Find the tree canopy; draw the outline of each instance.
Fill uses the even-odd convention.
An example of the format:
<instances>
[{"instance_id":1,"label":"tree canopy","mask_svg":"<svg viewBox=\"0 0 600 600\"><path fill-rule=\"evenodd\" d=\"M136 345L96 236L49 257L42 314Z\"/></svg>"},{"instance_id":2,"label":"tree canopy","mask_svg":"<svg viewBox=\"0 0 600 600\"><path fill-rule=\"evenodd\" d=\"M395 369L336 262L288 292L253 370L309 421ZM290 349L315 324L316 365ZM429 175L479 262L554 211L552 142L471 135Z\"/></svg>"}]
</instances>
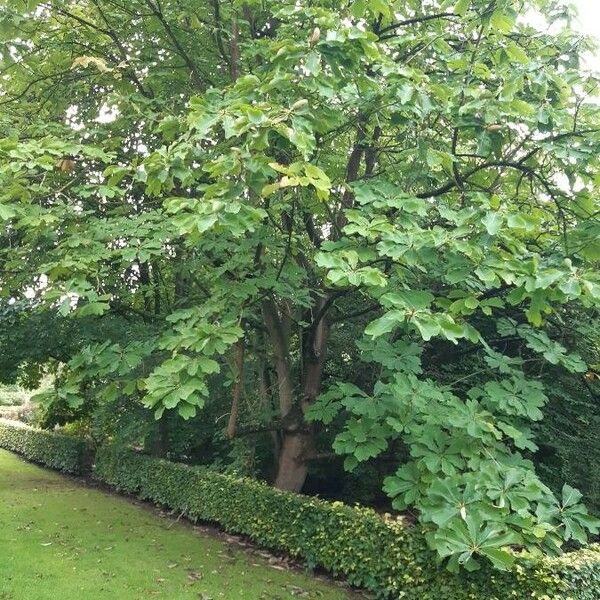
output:
<instances>
[{"instance_id":1,"label":"tree canopy","mask_svg":"<svg viewBox=\"0 0 600 600\"><path fill-rule=\"evenodd\" d=\"M554 0L247 0L6 0L0 10L0 318L4 326L2 356L14 356L0 371L5 379L55 368L57 387L43 401L82 414L87 407L115 407L135 415L151 410L159 421L225 414L225 419L205 419L202 425L232 441L256 429L271 432L275 456L274 485L301 491L310 465L330 442L349 471L386 455L389 459L384 488L397 510L413 510L429 532L429 542L451 565L475 568L483 557L502 569L511 565L510 546L556 553L566 540L582 543L599 528L567 481L557 493L536 474L534 424L542 419L551 386L561 377L589 389L597 385L600 239L598 78L581 65L590 43L570 30L571 9Z\"/></svg>"}]
</instances>

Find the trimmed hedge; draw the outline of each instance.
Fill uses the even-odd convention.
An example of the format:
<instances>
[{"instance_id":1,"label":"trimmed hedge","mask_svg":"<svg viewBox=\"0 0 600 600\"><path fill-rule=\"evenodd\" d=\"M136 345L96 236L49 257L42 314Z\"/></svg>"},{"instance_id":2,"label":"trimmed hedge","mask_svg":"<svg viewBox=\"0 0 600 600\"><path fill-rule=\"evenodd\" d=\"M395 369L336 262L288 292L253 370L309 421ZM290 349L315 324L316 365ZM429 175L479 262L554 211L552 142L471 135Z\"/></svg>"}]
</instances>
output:
<instances>
[{"instance_id":1,"label":"trimmed hedge","mask_svg":"<svg viewBox=\"0 0 600 600\"><path fill-rule=\"evenodd\" d=\"M29 460L57 470L73 474L81 474L90 470L93 454L91 446L87 441L77 437L62 435L48 431L34 429L19 422L0 419L0 447L22 455Z\"/></svg>"},{"instance_id":2,"label":"trimmed hedge","mask_svg":"<svg viewBox=\"0 0 600 600\"><path fill-rule=\"evenodd\" d=\"M472 574L462 573L457 577L436 564L436 556L427 548L422 531L417 527L406 526L401 520L381 517L370 509L354 507L275 490L257 481L225 475L198 468L151 458L126 449L104 447L98 451L94 472L97 479L126 492L175 510L194 520L216 523L229 532L244 535L263 547L287 553L302 560L311 567L321 567L357 586L367 588L382 598L417 600L498 600L535 598L542 600L598 600L600 596L600 546L594 546L554 559L519 558L513 571L507 573L484 569Z\"/></svg>"}]
</instances>

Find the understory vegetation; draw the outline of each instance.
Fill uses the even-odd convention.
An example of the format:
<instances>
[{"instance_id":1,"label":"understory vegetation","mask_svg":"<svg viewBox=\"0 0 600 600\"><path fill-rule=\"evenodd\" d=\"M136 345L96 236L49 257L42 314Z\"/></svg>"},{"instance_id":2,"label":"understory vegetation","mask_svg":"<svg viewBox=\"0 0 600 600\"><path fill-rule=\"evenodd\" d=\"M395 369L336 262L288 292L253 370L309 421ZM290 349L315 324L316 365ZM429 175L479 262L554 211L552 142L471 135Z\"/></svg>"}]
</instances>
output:
<instances>
[{"instance_id":1,"label":"understory vegetation","mask_svg":"<svg viewBox=\"0 0 600 600\"><path fill-rule=\"evenodd\" d=\"M0 448L7 448L45 466L75 474L88 474L93 462L93 478L119 491L150 501L164 509L194 522L216 524L229 533L239 534L261 547L299 559L310 569L323 569L357 587L367 589L378 598L477 600L504 600L508 598L551 598L555 600L595 600L600 588L600 545L594 545L585 550L569 553L559 559L542 558L526 553L514 553L516 567L509 573L493 573L490 565L474 574L453 574L438 564L432 551L427 547L426 532L404 518L378 514L372 509L321 500L272 488L252 478L220 473L206 467L195 467L154 458L133 450L112 446L99 447L90 461L92 450L81 438L28 428L16 423L0 421ZM0 453L0 483L2 462Z\"/></svg>"},{"instance_id":2,"label":"understory vegetation","mask_svg":"<svg viewBox=\"0 0 600 600\"><path fill-rule=\"evenodd\" d=\"M555 600L594 600L600 592L600 545L567 554L561 559L540 558L526 553L515 553L516 567L509 573L493 573L490 565L474 574L453 574L441 566L427 544L425 531L401 517L379 514L368 508L321 500L272 488L252 478L220 473L205 467L195 467L154 458L132 450L114 446L100 447L91 461L91 449L83 440L70 436L24 427L18 423L0 422L0 448L7 448L43 465L75 474L89 473L93 461L93 478L117 490L149 501L193 522L216 524L229 533L240 534L261 547L299 559L310 569L321 568L359 588L365 588L380 598L475 600L504 600L508 598L551 598Z\"/></svg>"},{"instance_id":3,"label":"understory vegetation","mask_svg":"<svg viewBox=\"0 0 600 600\"><path fill-rule=\"evenodd\" d=\"M92 464L94 451L90 444L87 440L73 436L57 435L50 431L32 429L18 422L0 419L0 447L22 455L30 461L67 473L78 475L88 472Z\"/></svg>"},{"instance_id":4,"label":"understory vegetation","mask_svg":"<svg viewBox=\"0 0 600 600\"><path fill-rule=\"evenodd\" d=\"M210 475L265 491L273 518L317 501L295 493L362 504L415 525L424 562L481 582L513 580L522 556L553 566L565 550L580 558L600 530L600 446L597 433L600 422L600 121L597 74L586 70L584 58L593 44L570 29L573 9L559 0L4 0L0 14L0 381L32 390L50 379L54 384L37 395L31 423L68 434L73 442L124 452L138 461L161 459L203 467ZM412 555L400 530L397 544L388 536L389 557L366 535L364 559L385 569ZM400 593L375 580L324 560L327 566L378 592ZM120 487L160 502L162 492L118 479ZM61 456L53 466L70 470L72 457ZM169 476L156 484L170 494ZM273 545L300 555L288 542ZM190 508L179 496L173 508ZM226 515L210 517L228 527ZM191 493L183 482L176 493Z\"/></svg>"},{"instance_id":5,"label":"understory vegetation","mask_svg":"<svg viewBox=\"0 0 600 600\"><path fill-rule=\"evenodd\" d=\"M0 386L0 406L11 406L22 405L28 400L31 395L32 394L16 385L10 385L8 386Z\"/></svg>"},{"instance_id":6,"label":"understory vegetation","mask_svg":"<svg viewBox=\"0 0 600 600\"><path fill-rule=\"evenodd\" d=\"M573 553L560 560L540 560L528 555L517 557L517 567L508 575L494 574L489 566L473 575L457 576L440 567L427 545L423 530L406 523L402 518L382 517L370 509L350 507L339 502L329 503L269 488L253 480L218 474L143 456L131 451L106 448L99 451L95 468L95 477L118 488L176 510L192 519L217 523L228 531L245 535L262 546L300 558L311 567L321 567L359 587L366 588L381 598L404 598L408 600L432 600L440 598L455 600L502 600L508 598L540 598L594 600L600 593L600 546L592 546L588 550Z\"/></svg>"}]
</instances>

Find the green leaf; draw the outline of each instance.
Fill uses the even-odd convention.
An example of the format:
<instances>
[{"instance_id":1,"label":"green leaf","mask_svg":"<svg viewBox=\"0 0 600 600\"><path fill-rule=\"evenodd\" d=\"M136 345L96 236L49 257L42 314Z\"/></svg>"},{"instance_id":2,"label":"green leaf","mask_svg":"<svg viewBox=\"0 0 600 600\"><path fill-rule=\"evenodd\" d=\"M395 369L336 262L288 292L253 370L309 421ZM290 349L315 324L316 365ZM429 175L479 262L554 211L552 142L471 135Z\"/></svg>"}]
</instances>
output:
<instances>
[{"instance_id":1,"label":"green leaf","mask_svg":"<svg viewBox=\"0 0 600 600\"><path fill-rule=\"evenodd\" d=\"M402 311L394 310L388 312L380 318L370 323L365 329L365 334L373 338L376 338L392 331L406 319Z\"/></svg>"},{"instance_id":2,"label":"green leaf","mask_svg":"<svg viewBox=\"0 0 600 600\"><path fill-rule=\"evenodd\" d=\"M485 216L482 220L483 225L486 227L487 232L491 235L496 235L500 230L503 222L503 218L498 212L488 211Z\"/></svg>"},{"instance_id":3,"label":"green leaf","mask_svg":"<svg viewBox=\"0 0 600 600\"><path fill-rule=\"evenodd\" d=\"M94 316L102 315L108 311L110 307L108 303L102 302L88 302L82 306L77 308L76 313L79 317L90 316Z\"/></svg>"},{"instance_id":4,"label":"green leaf","mask_svg":"<svg viewBox=\"0 0 600 600\"><path fill-rule=\"evenodd\" d=\"M507 219L507 223L510 228L524 229L528 229L528 224L526 220L523 215L519 214L513 214L508 215Z\"/></svg>"},{"instance_id":5,"label":"green leaf","mask_svg":"<svg viewBox=\"0 0 600 600\"><path fill-rule=\"evenodd\" d=\"M390 292L385 294L381 297L381 301L385 306L405 308L405 309L419 311L427 309L436 297L430 292L426 290L401 290L396 292Z\"/></svg>"},{"instance_id":6,"label":"green leaf","mask_svg":"<svg viewBox=\"0 0 600 600\"><path fill-rule=\"evenodd\" d=\"M391 8L390 3L386 0L370 0L369 5L371 12L375 15L381 14L383 17L388 19L391 18Z\"/></svg>"},{"instance_id":7,"label":"green leaf","mask_svg":"<svg viewBox=\"0 0 600 600\"><path fill-rule=\"evenodd\" d=\"M440 333L442 329L438 321L431 315L423 314L419 314L414 317L411 320L415 325L419 331L424 341L428 341Z\"/></svg>"},{"instance_id":8,"label":"green leaf","mask_svg":"<svg viewBox=\"0 0 600 600\"><path fill-rule=\"evenodd\" d=\"M504 12L499 9L495 9L490 18L490 23L491 27L502 33L510 33L514 26L515 20L514 16L508 14Z\"/></svg>"},{"instance_id":9,"label":"green leaf","mask_svg":"<svg viewBox=\"0 0 600 600\"><path fill-rule=\"evenodd\" d=\"M565 483L562 489L562 506L565 508L570 507L578 503L582 499L582 494L576 489L572 487Z\"/></svg>"},{"instance_id":10,"label":"green leaf","mask_svg":"<svg viewBox=\"0 0 600 600\"><path fill-rule=\"evenodd\" d=\"M497 569L502 570L510 570L515 562L515 556L508 551L496 548L489 547L483 549L482 554L488 558Z\"/></svg>"},{"instance_id":11,"label":"green leaf","mask_svg":"<svg viewBox=\"0 0 600 600\"><path fill-rule=\"evenodd\" d=\"M5 221L9 220L17 216L17 211L11 206L4 204L0 204L0 220Z\"/></svg>"},{"instance_id":12,"label":"green leaf","mask_svg":"<svg viewBox=\"0 0 600 600\"><path fill-rule=\"evenodd\" d=\"M471 0L458 0L455 5L454 8L454 13L461 16L464 16L467 12L470 7L471 3Z\"/></svg>"},{"instance_id":13,"label":"green leaf","mask_svg":"<svg viewBox=\"0 0 600 600\"><path fill-rule=\"evenodd\" d=\"M516 43L511 41L507 46L506 50L510 58L521 63L526 64L529 62L529 58L526 52Z\"/></svg>"},{"instance_id":14,"label":"green leaf","mask_svg":"<svg viewBox=\"0 0 600 600\"><path fill-rule=\"evenodd\" d=\"M367 1L365 0L354 0L350 8L351 13L354 17L359 18L363 17L366 11Z\"/></svg>"},{"instance_id":15,"label":"green leaf","mask_svg":"<svg viewBox=\"0 0 600 600\"><path fill-rule=\"evenodd\" d=\"M218 362L212 359L202 356L201 356L196 359L197 364L203 373L210 374L217 373L221 370Z\"/></svg>"},{"instance_id":16,"label":"green leaf","mask_svg":"<svg viewBox=\"0 0 600 600\"><path fill-rule=\"evenodd\" d=\"M189 419L196 416L196 406L192 404L185 402L180 402L177 407L178 412L181 417L185 420Z\"/></svg>"}]
</instances>

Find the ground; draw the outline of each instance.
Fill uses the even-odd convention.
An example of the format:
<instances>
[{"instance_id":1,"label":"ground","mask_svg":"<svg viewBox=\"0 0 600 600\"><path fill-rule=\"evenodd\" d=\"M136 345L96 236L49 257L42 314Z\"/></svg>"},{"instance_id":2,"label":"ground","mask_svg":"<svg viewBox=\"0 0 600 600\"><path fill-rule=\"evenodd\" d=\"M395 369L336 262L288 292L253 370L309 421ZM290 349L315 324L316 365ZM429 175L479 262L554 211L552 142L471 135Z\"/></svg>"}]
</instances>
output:
<instances>
[{"instance_id":1,"label":"ground","mask_svg":"<svg viewBox=\"0 0 600 600\"><path fill-rule=\"evenodd\" d=\"M263 558L173 519L163 518L147 507L28 463L6 451L0 449L0 600L147 600L153 598L172 600L217 600L221 599L268 600L299 598L341 600L351 598L345 590L336 585L294 570L285 570Z\"/></svg>"}]
</instances>

